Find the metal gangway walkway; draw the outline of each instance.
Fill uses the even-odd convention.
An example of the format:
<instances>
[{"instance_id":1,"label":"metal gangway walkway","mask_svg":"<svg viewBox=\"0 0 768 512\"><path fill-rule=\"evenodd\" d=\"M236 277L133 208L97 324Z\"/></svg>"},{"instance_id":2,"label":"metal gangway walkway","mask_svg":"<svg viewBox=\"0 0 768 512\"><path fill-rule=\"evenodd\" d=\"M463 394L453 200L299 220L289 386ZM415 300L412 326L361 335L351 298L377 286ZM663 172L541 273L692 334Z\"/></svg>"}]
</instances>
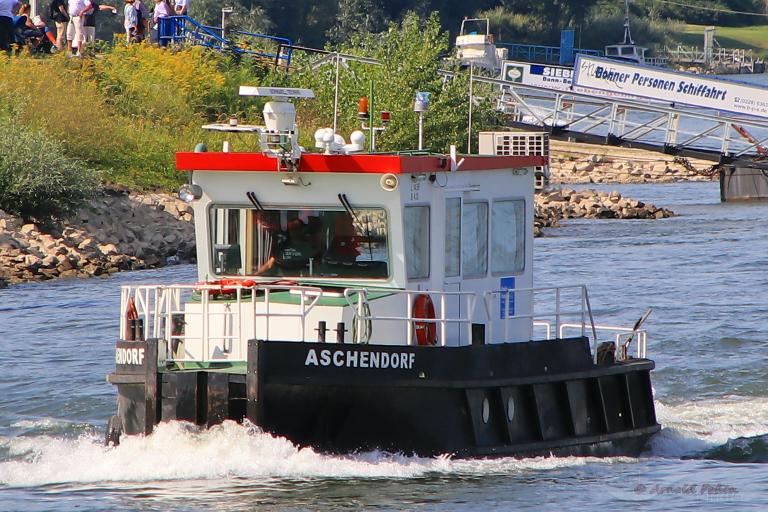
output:
<instances>
[{"instance_id":1,"label":"metal gangway walkway","mask_svg":"<svg viewBox=\"0 0 768 512\"><path fill-rule=\"evenodd\" d=\"M648 149L686 157L694 157L723 163L748 162L751 166L768 156L768 122L762 118L726 113L711 109L689 107L659 100L653 101L635 97L610 97L597 90L593 93L564 91L513 83L504 80L473 75L472 81L494 85L497 93L497 108L506 118L506 124L524 129L545 128L553 137L578 141ZM453 73L443 72L447 77Z\"/></svg>"},{"instance_id":2,"label":"metal gangway walkway","mask_svg":"<svg viewBox=\"0 0 768 512\"><path fill-rule=\"evenodd\" d=\"M236 54L253 56L286 68L291 65L293 41L286 38L238 30L226 30L222 27L207 26L186 15L159 18L159 40L165 44L190 44L202 46L220 51L228 51Z\"/></svg>"},{"instance_id":3,"label":"metal gangway walkway","mask_svg":"<svg viewBox=\"0 0 768 512\"><path fill-rule=\"evenodd\" d=\"M555 138L582 142L638 148L712 161L723 164L746 164L752 167L768 167L768 122L762 118L736 114L700 107L691 107L658 100L654 101L628 95L623 97L609 96L603 91L582 89L578 91L559 90L517 83L485 76L472 75L471 81L492 85L497 108L507 126L524 129L545 129ZM318 66L340 60L357 61L367 64L378 64L377 60L330 52L321 52L327 54L314 64ZM440 74L447 80L454 76L454 71L440 70Z\"/></svg>"}]
</instances>

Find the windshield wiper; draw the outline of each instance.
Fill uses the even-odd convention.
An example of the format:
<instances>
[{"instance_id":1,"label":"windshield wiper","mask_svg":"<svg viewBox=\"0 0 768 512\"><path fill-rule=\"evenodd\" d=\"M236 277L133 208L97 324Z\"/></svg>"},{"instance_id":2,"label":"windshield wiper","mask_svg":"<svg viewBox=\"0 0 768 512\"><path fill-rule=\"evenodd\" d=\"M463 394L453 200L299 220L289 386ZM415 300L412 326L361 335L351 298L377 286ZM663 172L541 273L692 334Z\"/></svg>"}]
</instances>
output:
<instances>
[{"instance_id":1,"label":"windshield wiper","mask_svg":"<svg viewBox=\"0 0 768 512\"><path fill-rule=\"evenodd\" d=\"M368 242L369 250L369 256L371 261L373 261L372 250L372 246L370 232L368 222L364 225L360 220L349 201L344 193L339 193L338 196L339 200L346 211L357 225L358 225L361 231L365 230L366 236Z\"/></svg>"}]
</instances>

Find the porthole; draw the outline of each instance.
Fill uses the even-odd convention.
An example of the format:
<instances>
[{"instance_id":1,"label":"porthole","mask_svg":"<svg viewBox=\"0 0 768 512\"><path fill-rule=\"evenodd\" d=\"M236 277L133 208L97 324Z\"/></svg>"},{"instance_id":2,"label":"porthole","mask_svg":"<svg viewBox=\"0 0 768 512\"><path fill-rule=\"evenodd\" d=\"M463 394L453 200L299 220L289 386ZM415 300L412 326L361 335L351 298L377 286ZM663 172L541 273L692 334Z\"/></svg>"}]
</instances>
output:
<instances>
[{"instance_id":1,"label":"porthole","mask_svg":"<svg viewBox=\"0 0 768 512\"><path fill-rule=\"evenodd\" d=\"M487 424L489 420L490 412L490 406L489 401L487 397L486 396L483 400L482 407L482 419L485 424Z\"/></svg>"},{"instance_id":2,"label":"porthole","mask_svg":"<svg viewBox=\"0 0 768 512\"><path fill-rule=\"evenodd\" d=\"M509 422L512 422L514 418L515 412L515 407L514 398L515 397L511 396L508 398L507 405L507 417Z\"/></svg>"}]
</instances>

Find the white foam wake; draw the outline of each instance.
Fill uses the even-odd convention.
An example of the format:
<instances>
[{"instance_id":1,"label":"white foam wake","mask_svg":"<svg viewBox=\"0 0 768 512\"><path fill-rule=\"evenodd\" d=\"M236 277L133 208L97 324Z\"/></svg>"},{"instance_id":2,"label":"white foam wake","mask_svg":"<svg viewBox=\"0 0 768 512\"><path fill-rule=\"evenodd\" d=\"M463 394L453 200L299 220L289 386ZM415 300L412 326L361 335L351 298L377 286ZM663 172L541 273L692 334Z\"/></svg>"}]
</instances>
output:
<instances>
[{"instance_id":1,"label":"white foam wake","mask_svg":"<svg viewBox=\"0 0 768 512\"><path fill-rule=\"evenodd\" d=\"M768 398L762 398L729 396L715 399L706 399L676 404L666 404L656 401L656 409L658 420L663 426L662 432L653 438L651 444L651 452L655 455L677 457L692 454L716 447L733 438L757 436L768 433Z\"/></svg>"},{"instance_id":2,"label":"white foam wake","mask_svg":"<svg viewBox=\"0 0 768 512\"><path fill-rule=\"evenodd\" d=\"M512 474L524 471L544 470L598 463L630 462L634 459L620 458L604 459L568 457L541 457L526 459L504 458L485 460L453 460L449 457L423 458L372 452L348 456L333 456L320 454L310 449L300 449L288 441L230 422L205 431L197 431L184 423L162 423L151 436L124 436L119 447L104 447L101 438L86 434L71 440L49 436L6 438L0 442L8 451L11 459L0 463L0 486L36 486L56 484L238 478L398 478L403 479L442 475L469 475Z\"/></svg>"},{"instance_id":3,"label":"white foam wake","mask_svg":"<svg viewBox=\"0 0 768 512\"><path fill-rule=\"evenodd\" d=\"M154 481L241 478L251 479L277 478L300 479L329 478L390 478L405 479L438 476L466 476L511 475L529 471L542 471L593 464L632 463L634 458L540 457L523 459L509 458L469 460L454 460L447 456L428 458L371 452L348 456L330 456L297 447L288 441L262 433L258 429L229 422L211 429L200 431L184 423L166 423L159 425L151 436L124 436L119 447L104 447L101 435L85 433L73 439L49 433L55 425L46 419L29 423L16 423L17 427L33 428L39 434L0 438L0 486L20 487L59 484L95 484L103 482L147 482ZM669 457L688 455L720 445L730 438L765 434L768 430L768 398L725 397L677 404L656 403L658 417L665 429L652 440L651 455Z\"/></svg>"}]
</instances>

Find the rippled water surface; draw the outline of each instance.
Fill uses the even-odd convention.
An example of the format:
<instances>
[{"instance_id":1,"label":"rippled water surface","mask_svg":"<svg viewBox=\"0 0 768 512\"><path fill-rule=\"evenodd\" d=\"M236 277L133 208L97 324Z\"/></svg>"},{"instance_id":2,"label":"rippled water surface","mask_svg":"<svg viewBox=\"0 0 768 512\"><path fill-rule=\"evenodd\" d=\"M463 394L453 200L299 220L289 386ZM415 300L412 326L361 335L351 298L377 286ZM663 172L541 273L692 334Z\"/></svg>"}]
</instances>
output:
<instances>
[{"instance_id":1,"label":"rippled water surface","mask_svg":"<svg viewBox=\"0 0 768 512\"><path fill-rule=\"evenodd\" d=\"M601 510L634 509L764 510L768 505L768 343L768 204L720 204L716 183L603 187L675 210L680 216L658 221L571 221L536 241L536 285L588 283L593 307L601 323L631 324L649 307L650 354L657 362L654 380L658 416L664 428L641 458L554 458L474 460L429 459L372 453L343 457L321 455L230 422L201 434L179 424L162 424L150 438L128 438L117 448L102 447L103 428L115 407L114 391L103 378L111 369L121 283L192 281L196 276L190 265L119 275L111 278L28 284L0 292L0 510L243 510L360 509L401 510L578 509Z\"/></svg>"}]
</instances>

